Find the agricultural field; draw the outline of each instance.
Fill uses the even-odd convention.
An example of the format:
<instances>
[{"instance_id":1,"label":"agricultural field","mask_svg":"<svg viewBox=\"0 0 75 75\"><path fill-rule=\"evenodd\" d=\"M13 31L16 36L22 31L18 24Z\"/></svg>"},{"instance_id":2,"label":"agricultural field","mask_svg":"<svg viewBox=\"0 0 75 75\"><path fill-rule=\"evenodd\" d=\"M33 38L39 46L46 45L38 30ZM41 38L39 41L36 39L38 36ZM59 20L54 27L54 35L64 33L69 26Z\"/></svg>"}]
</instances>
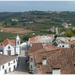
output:
<instances>
[{"instance_id":1,"label":"agricultural field","mask_svg":"<svg viewBox=\"0 0 75 75\"><path fill-rule=\"evenodd\" d=\"M14 28L8 27L10 28L2 28L3 32L7 32L16 33L25 34L26 33L33 32L33 30L31 30L23 28Z\"/></svg>"}]
</instances>

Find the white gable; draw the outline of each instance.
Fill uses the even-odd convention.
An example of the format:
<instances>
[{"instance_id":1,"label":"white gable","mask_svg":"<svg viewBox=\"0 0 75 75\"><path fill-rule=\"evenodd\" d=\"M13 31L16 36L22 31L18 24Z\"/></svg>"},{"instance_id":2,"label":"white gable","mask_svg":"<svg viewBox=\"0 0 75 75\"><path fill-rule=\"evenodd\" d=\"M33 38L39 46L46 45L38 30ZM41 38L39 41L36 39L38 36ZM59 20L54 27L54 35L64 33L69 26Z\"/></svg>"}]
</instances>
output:
<instances>
[{"instance_id":1,"label":"white gable","mask_svg":"<svg viewBox=\"0 0 75 75\"><path fill-rule=\"evenodd\" d=\"M8 55L8 52L6 51L10 50L11 51L11 55L15 55L15 50L14 46L10 45L12 44L7 44L4 48L4 54L7 55ZM9 49L9 47L10 47L10 48Z\"/></svg>"}]
</instances>

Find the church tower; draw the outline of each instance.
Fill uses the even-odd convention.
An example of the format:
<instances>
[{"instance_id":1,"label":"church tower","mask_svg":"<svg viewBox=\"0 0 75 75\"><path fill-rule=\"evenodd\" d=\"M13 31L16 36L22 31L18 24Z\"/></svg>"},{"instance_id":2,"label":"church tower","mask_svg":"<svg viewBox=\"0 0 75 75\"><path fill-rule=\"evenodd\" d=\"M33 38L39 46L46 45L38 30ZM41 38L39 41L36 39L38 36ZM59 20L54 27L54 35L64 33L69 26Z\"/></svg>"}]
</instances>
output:
<instances>
[{"instance_id":1,"label":"church tower","mask_svg":"<svg viewBox=\"0 0 75 75\"><path fill-rule=\"evenodd\" d=\"M20 48L20 38L17 34L16 40L15 38L16 44L15 43L16 50L16 54L20 55L20 51L21 53Z\"/></svg>"}]
</instances>

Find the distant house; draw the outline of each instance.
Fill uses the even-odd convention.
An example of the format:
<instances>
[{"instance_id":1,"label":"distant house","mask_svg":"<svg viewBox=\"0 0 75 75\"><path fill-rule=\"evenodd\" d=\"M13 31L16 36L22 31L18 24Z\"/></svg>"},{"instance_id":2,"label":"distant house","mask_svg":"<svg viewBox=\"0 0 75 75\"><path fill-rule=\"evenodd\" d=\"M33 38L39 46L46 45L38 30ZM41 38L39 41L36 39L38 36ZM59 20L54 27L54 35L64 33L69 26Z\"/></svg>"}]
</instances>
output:
<instances>
[{"instance_id":1,"label":"distant house","mask_svg":"<svg viewBox=\"0 0 75 75\"><path fill-rule=\"evenodd\" d=\"M75 41L73 37L73 41L71 37L71 39L69 38L62 38L58 39L58 37L54 43L53 41L52 45L59 47L70 48L75 48Z\"/></svg>"},{"instance_id":2,"label":"distant house","mask_svg":"<svg viewBox=\"0 0 75 75\"><path fill-rule=\"evenodd\" d=\"M75 30L75 27L71 27L71 30Z\"/></svg>"},{"instance_id":3,"label":"distant house","mask_svg":"<svg viewBox=\"0 0 75 75\"><path fill-rule=\"evenodd\" d=\"M47 32L51 31L52 32L56 32L57 35L58 33L58 27L55 28L54 25L52 28L48 29L47 28Z\"/></svg>"},{"instance_id":4,"label":"distant house","mask_svg":"<svg viewBox=\"0 0 75 75\"><path fill-rule=\"evenodd\" d=\"M16 19L11 19L11 21L19 22L18 21L20 20Z\"/></svg>"},{"instance_id":5,"label":"distant house","mask_svg":"<svg viewBox=\"0 0 75 75\"><path fill-rule=\"evenodd\" d=\"M51 28L50 29L51 32L55 32L55 30L54 26Z\"/></svg>"},{"instance_id":6,"label":"distant house","mask_svg":"<svg viewBox=\"0 0 75 75\"><path fill-rule=\"evenodd\" d=\"M0 44L0 50L2 50L2 54L9 55L16 55L16 54L20 55L21 50L20 52L20 39L18 35L16 38L16 40L11 40L7 39L5 40L1 43Z\"/></svg>"},{"instance_id":7,"label":"distant house","mask_svg":"<svg viewBox=\"0 0 75 75\"><path fill-rule=\"evenodd\" d=\"M72 25L71 23L67 24L68 23L64 23L61 25L65 28L67 28Z\"/></svg>"},{"instance_id":8,"label":"distant house","mask_svg":"<svg viewBox=\"0 0 75 75\"><path fill-rule=\"evenodd\" d=\"M27 23L34 23L31 21L27 21L29 22L24 22Z\"/></svg>"},{"instance_id":9,"label":"distant house","mask_svg":"<svg viewBox=\"0 0 75 75\"><path fill-rule=\"evenodd\" d=\"M11 56L0 54L0 73L1 75L6 74L10 72L15 70L17 67L18 57L16 56Z\"/></svg>"},{"instance_id":10,"label":"distant house","mask_svg":"<svg viewBox=\"0 0 75 75\"><path fill-rule=\"evenodd\" d=\"M51 29L47 29L47 32L51 31L49 30Z\"/></svg>"}]
</instances>

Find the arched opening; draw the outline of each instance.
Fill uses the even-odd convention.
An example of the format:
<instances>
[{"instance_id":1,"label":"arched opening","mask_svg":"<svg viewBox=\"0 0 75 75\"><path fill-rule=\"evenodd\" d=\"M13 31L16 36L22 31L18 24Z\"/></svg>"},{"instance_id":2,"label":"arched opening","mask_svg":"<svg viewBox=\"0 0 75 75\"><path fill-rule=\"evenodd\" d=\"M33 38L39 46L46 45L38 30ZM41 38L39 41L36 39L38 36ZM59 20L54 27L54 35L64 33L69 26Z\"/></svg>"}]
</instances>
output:
<instances>
[{"instance_id":1,"label":"arched opening","mask_svg":"<svg viewBox=\"0 0 75 75\"><path fill-rule=\"evenodd\" d=\"M9 72L11 72L11 68L9 68Z\"/></svg>"}]
</instances>

